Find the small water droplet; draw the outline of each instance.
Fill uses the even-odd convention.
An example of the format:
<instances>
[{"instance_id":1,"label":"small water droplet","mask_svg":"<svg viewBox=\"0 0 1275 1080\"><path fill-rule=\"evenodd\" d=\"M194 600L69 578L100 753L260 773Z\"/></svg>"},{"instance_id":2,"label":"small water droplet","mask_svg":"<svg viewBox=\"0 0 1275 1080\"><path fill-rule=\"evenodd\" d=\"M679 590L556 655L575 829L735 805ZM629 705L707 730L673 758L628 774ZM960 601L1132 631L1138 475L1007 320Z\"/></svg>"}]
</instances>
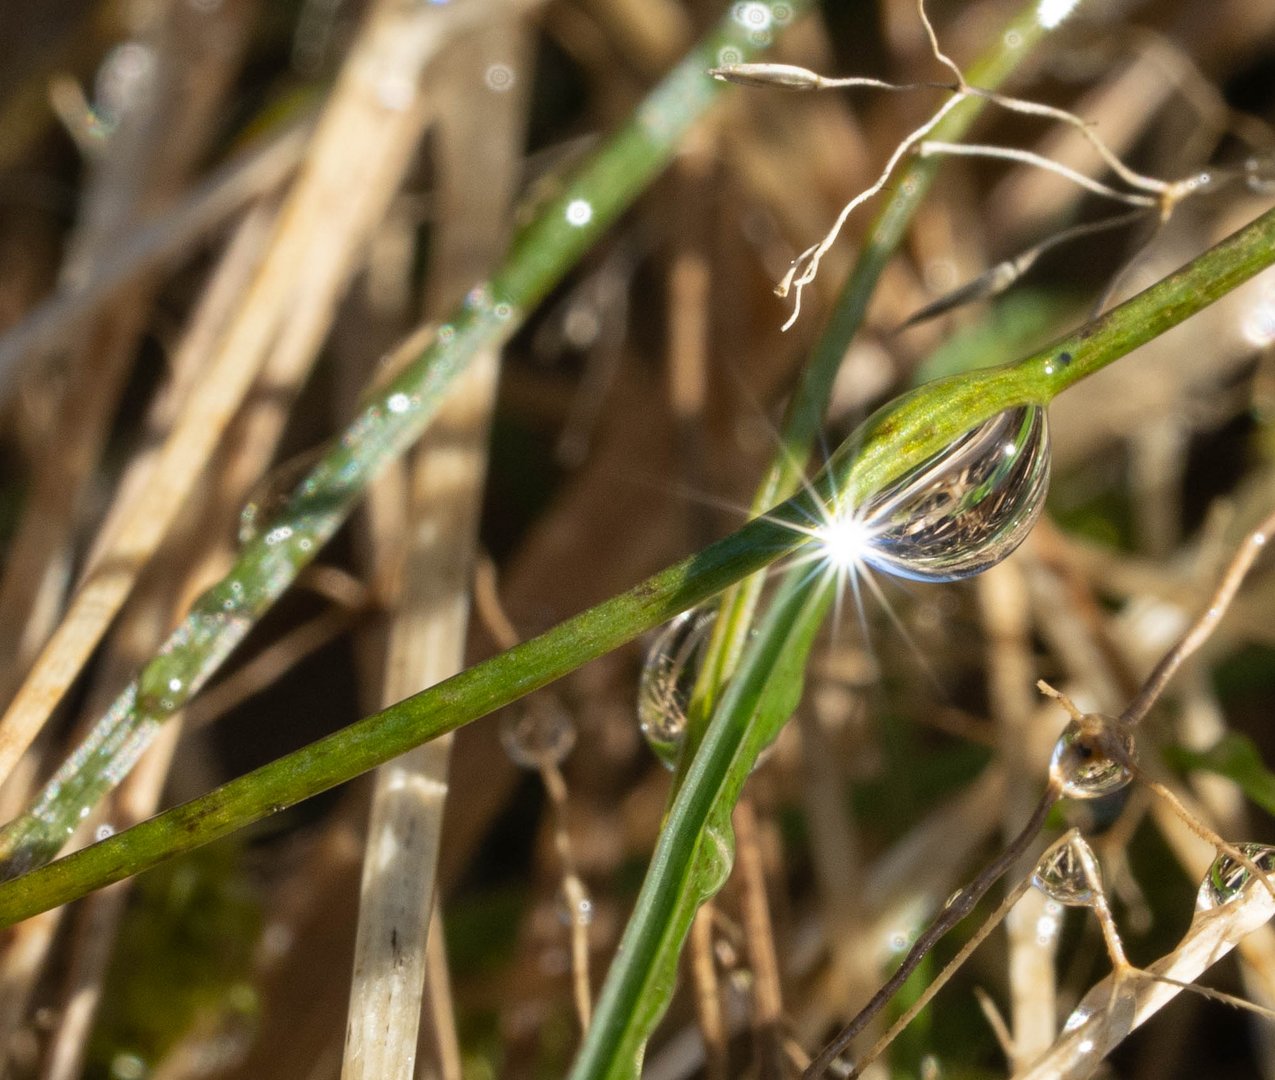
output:
<instances>
[{"instance_id":1,"label":"small water droplet","mask_svg":"<svg viewBox=\"0 0 1275 1080\"><path fill-rule=\"evenodd\" d=\"M103 823L96 828L95 835L95 840L101 841L109 838L115 834L115 827L108 823Z\"/></svg>"},{"instance_id":2,"label":"small water droplet","mask_svg":"<svg viewBox=\"0 0 1275 1080\"><path fill-rule=\"evenodd\" d=\"M565 890L560 890L558 898L557 913L560 922L566 926L579 926L586 927L592 924L595 912L594 904L591 898L580 890L574 901L567 895Z\"/></svg>"},{"instance_id":3,"label":"small water droplet","mask_svg":"<svg viewBox=\"0 0 1275 1080\"><path fill-rule=\"evenodd\" d=\"M1223 853L1216 858L1209 868L1198 892L1196 906L1197 911L1211 910L1222 906L1237 898L1256 880L1250 869L1230 855ZM1269 874L1275 872L1275 847L1254 843L1243 843L1234 845L1263 872Z\"/></svg>"},{"instance_id":4,"label":"small water droplet","mask_svg":"<svg viewBox=\"0 0 1275 1080\"><path fill-rule=\"evenodd\" d=\"M1097 866L1097 861L1087 843L1081 837L1073 837L1070 841L1048 853L1037 865L1032 876L1032 884L1051 899L1066 906L1083 907L1091 906L1094 901L1094 890L1090 875Z\"/></svg>"},{"instance_id":5,"label":"small water droplet","mask_svg":"<svg viewBox=\"0 0 1275 1080\"><path fill-rule=\"evenodd\" d=\"M502 745L510 759L520 767L533 770L560 764L570 752L576 742L576 728L571 716L563 709L546 698L508 714L502 720L500 733Z\"/></svg>"},{"instance_id":6,"label":"small water droplet","mask_svg":"<svg viewBox=\"0 0 1275 1080\"><path fill-rule=\"evenodd\" d=\"M750 0L750 2L736 3L732 9L732 17L736 22L750 30L754 31L765 30L771 25L772 13L769 7L763 3Z\"/></svg>"},{"instance_id":7,"label":"small water droplet","mask_svg":"<svg viewBox=\"0 0 1275 1080\"><path fill-rule=\"evenodd\" d=\"M496 92L505 92L511 89L515 84L515 73L509 65L502 63L495 63L488 66L484 76L484 80L488 88Z\"/></svg>"},{"instance_id":8,"label":"small water droplet","mask_svg":"<svg viewBox=\"0 0 1275 1080\"><path fill-rule=\"evenodd\" d=\"M134 1053L119 1053L111 1060L110 1073L112 1080L142 1080L149 1073L149 1067L145 1059Z\"/></svg>"},{"instance_id":9,"label":"small water droplet","mask_svg":"<svg viewBox=\"0 0 1275 1080\"><path fill-rule=\"evenodd\" d=\"M1051 773L1060 784L1063 796L1079 799L1095 799L1111 794L1127 785L1133 776L1127 764L1133 760L1135 748L1132 733L1122 730L1117 720L1088 713L1083 723L1074 720L1069 723L1055 744L1051 759Z\"/></svg>"},{"instance_id":10,"label":"small water droplet","mask_svg":"<svg viewBox=\"0 0 1275 1080\"><path fill-rule=\"evenodd\" d=\"M567 221L570 225L581 227L588 224L593 219L593 207L587 200L578 198L570 201L566 206L565 215Z\"/></svg>"},{"instance_id":11,"label":"small water droplet","mask_svg":"<svg viewBox=\"0 0 1275 1080\"><path fill-rule=\"evenodd\" d=\"M873 496L857 516L867 523L872 536L864 555L865 561L886 572L921 581L951 581L973 576L1004 560L1024 540L1042 511L1051 467L1046 412L1036 405L1007 410L977 427Z\"/></svg>"},{"instance_id":12,"label":"small water droplet","mask_svg":"<svg viewBox=\"0 0 1275 1080\"><path fill-rule=\"evenodd\" d=\"M246 546L268 531L302 481L312 470L324 452L324 448L317 448L294 456L268 472L253 488L240 512L237 538L240 546Z\"/></svg>"},{"instance_id":13,"label":"small water droplet","mask_svg":"<svg viewBox=\"0 0 1275 1080\"><path fill-rule=\"evenodd\" d=\"M689 701L715 616L713 612L696 609L679 615L660 631L648 650L639 681L637 700L637 712L640 729L650 748L664 765L671 770L675 767L685 734Z\"/></svg>"}]
</instances>

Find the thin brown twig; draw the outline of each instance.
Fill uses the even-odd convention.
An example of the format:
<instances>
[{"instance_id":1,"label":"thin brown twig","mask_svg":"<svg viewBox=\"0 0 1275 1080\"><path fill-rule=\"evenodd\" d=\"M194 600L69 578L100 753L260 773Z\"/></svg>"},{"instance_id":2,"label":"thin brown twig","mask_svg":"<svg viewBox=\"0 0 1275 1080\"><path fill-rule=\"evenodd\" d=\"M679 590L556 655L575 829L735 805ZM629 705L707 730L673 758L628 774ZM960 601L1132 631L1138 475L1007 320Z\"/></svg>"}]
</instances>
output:
<instances>
[{"instance_id":1,"label":"thin brown twig","mask_svg":"<svg viewBox=\"0 0 1275 1080\"><path fill-rule=\"evenodd\" d=\"M878 1058L969 958L976 949L1005 918L1033 885L1032 874L1027 874L1012 888L999 906L975 932L952 959L909 1007L863 1056L855 1062L849 1076L852 1080ZM1040 857L1038 863L1066 845L1075 834L1073 830L1050 845ZM1012 1046L1012 1039L1007 1029L1002 1031L1002 1038Z\"/></svg>"},{"instance_id":2,"label":"thin brown twig","mask_svg":"<svg viewBox=\"0 0 1275 1080\"><path fill-rule=\"evenodd\" d=\"M1169 650L1154 668L1139 691L1121 715L1121 721L1129 727L1136 726L1145 718L1178 669L1213 633L1235 596L1244 578L1265 547L1270 533L1275 527L1275 513L1270 513L1245 539L1227 567L1217 588L1204 611L1173 648Z\"/></svg>"},{"instance_id":3,"label":"thin brown twig","mask_svg":"<svg viewBox=\"0 0 1275 1080\"><path fill-rule=\"evenodd\" d=\"M729 1073L729 1062L719 985L713 953L713 929L715 918L713 900L700 907L692 923L689 940L689 963L694 990L695 1012L705 1051L705 1072L707 1080L727 1080Z\"/></svg>"},{"instance_id":4,"label":"thin brown twig","mask_svg":"<svg viewBox=\"0 0 1275 1080\"><path fill-rule=\"evenodd\" d=\"M1043 827L1049 813L1061 795L1061 786L1055 778L1050 783L1033 813L1021 831L972 881L953 897L913 944L897 969L853 1019L821 1051L803 1075L803 1080L815 1080L822 1077L853 1040L890 1001L937 942L970 913L979 901L1028 849Z\"/></svg>"},{"instance_id":5,"label":"thin brown twig","mask_svg":"<svg viewBox=\"0 0 1275 1080\"><path fill-rule=\"evenodd\" d=\"M758 1076L764 1080L782 1080L782 1052L780 1040L783 1014L782 992L761 849L760 828L752 798L746 795L736 804L733 821L736 838L736 865L742 891L741 912L747 950L753 977L753 1008L751 1017L757 1056L756 1067Z\"/></svg>"}]
</instances>

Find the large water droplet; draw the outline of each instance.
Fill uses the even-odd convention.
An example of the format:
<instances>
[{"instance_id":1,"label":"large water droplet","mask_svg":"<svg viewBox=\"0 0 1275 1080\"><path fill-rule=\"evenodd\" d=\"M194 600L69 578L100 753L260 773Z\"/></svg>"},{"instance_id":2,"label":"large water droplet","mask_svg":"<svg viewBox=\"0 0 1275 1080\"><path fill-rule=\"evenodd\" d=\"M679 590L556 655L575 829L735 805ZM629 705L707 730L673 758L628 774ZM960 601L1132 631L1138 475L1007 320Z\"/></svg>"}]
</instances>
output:
<instances>
[{"instance_id":1,"label":"large water droplet","mask_svg":"<svg viewBox=\"0 0 1275 1080\"><path fill-rule=\"evenodd\" d=\"M571 751L576 741L576 729L573 720L563 708L549 700L539 700L533 704L506 715L501 724L500 735L502 744L507 754L513 762L523 768L534 770L559 765Z\"/></svg>"},{"instance_id":2,"label":"large water droplet","mask_svg":"<svg viewBox=\"0 0 1275 1080\"><path fill-rule=\"evenodd\" d=\"M980 425L873 496L856 516L865 523L869 535L862 558L871 565L896 575L923 581L951 581L973 576L1002 561L1022 543L1042 510L1051 468L1046 411L1037 405L1008 409Z\"/></svg>"},{"instance_id":3,"label":"large water droplet","mask_svg":"<svg viewBox=\"0 0 1275 1080\"><path fill-rule=\"evenodd\" d=\"M1249 868L1229 854L1223 853L1216 858L1209 868L1198 892L1196 905L1197 911L1218 908L1240 896L1252 884L1256 884L1255 876ZM1275 847L1254 843L1242 843L1235 846L1260 870L1268 875L1275 872Z\"/></svg>"},{"instance_id":4,"label":"large water droplet","mask_svg":"<svg viewBox=\"0 0 1275 1080\"><path fill-rule=\"evenodd\" d=\"M662 629L649 648L639 681L637 704L639 726L649 746L664 765L671 770L675 767L687 726L687 710L715 614L697 609L679 615Z\"/></svg>"},{"instance_id":5,"label":"large water droplet","mask_svg":"<svg viewBox=\"0 0 1275 1080\"><path fill-rule=\"evenodd\" d=\"M1046 854L1037 865L1032 876L1033 885L1051 899L1066 906L1089 907L1094 903L1094 885L1092 874L1096 871L1097 861L1087 843L1078 836Z\"/></svg>"},{"instance_id":6,"label":"large water droplet","mask_svg":"<svg viewBox=\"0 0 1275 1080\"><path fill-rule=\"evenodd\" d=\"M1117 720L1088 713L1083 723L1074 720L1069 723L1055 744L1051 759L1051 773L1060 785L1062 794L1074 799L1096 799L1111 794L1127 785L1133 777L1128 764L1134 760L1135 747L1132 733L1122 729Z\"/></svg>"}]
</instances>

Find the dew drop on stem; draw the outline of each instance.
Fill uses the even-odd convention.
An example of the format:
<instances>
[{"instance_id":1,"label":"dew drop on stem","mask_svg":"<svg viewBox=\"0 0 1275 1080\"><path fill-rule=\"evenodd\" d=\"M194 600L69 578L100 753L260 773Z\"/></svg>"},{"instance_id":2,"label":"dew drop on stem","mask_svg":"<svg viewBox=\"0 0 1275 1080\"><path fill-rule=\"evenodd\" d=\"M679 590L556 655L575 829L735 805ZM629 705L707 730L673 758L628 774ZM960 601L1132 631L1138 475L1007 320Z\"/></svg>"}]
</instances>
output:
<instances>
[{"instance_id":1,"label":"dew drop on stem","mask_svg":"<svg viewBox=\"0 0 1275 1080\"><path fill-rule=\"evenodd\" d=\"M1229 854L1222 853L1214 861L1209 868L1197 894L1196 911L1206 911L1216 909L1236 899L1248 889L1258 884L1252 870ZM1243 843L1235 845L1261 872L1269 874L1275 872L1275 847L1254 843Z\"/></svg>"},{"instance_id":2,"label":"dew drop on stem","mask_svg":"<svg viewBox=\"0 0 1275 1080\"><path fill-rule=\"evenodd\" d=\"M1032 884L1050 899L1065 906L1080 907L1090 907L1094 900L1094 890L1089 871L1086 867L1086 854L1090 866L1096 866L1096 862L1083 838L1075 837L1068 842L1047 853L1036 866L1032 876Z\"/></svg>"},{"instance_id":3,"label":"dew drop on stem","mask_svg":"<svg viewBox=\"0 0 1275 1080\"><path fill-rule=\"evenodd\" d=\"M501 741L507 755L518 766L531 770L557 766L567 757L576 742L576 728L571 716L560 706L547 699L531 701L525 706L507 714L502 721L500 732Z\"/></svg>"},{"instance_id":4,"label":"dew drop on stem","mask_svg":"<svg viewBox=\"0 0 1275 1080\"><path fill-rule=\"evenodd\" d=\"M685 736L688 705L699 671L715 616L714 612L696 609L681 614L661 629L649 648L640 677L637 698L637 711L640 730L652 751L667 768L674 769Z\"/></svg>"},{"instance_id":5,"label":"dew drop on stem","mask_svg":"<svg viewBox=\"0 0 1275 1080\"><path fill-rule=\"evenodd\" d=\"M593 900L584 892L582 886L574 890L560 889L556 904L557 917L562 925L588 927L593 922L595 911Z\"/></svg>"},{"instance_id":6,"label":"dew drop on stem","mask_svg":"<svg viewBox=\"0 0 1275 1080\"><path fill-rule=\"evenodd\" d=\"M976 575L1001 562L1023 542L1042 511L1050 473L1049 435L1045 410L1040 405L1010 408L970 430L953 443L874 495L856 516L864 522L868 536L863 559L884 572L921 581L953 581Z\"/></svg>"},{"instance_id":7,"label":"dew drop on stem","mask_svg":"<svg viewBox=\"0 0 1275 1080\"><path fill-rule=\"evenodd\" d=\"M323 455L324 448L320 447L292 457L267 473L252 489L240 513L237 538L240 546L246 546L265 534L272 532L281 512L296 489Z\"/></svg>"},{"instance_id":8,"label":"dew drop on stem","mask_svg":"<svg viewBox=\"0 0 1275 1080\"><path fill-rule=\"evenodd\" d=\"M1132 778L1131 764L1136 753L1132 733L1123 729L1116 719L1087 713L1082 720L1071 720L1057 740L1051 758L1050 771L1063 796L1084 800L1102 798L1126 786Z\"/></svg>"}]
</instances>

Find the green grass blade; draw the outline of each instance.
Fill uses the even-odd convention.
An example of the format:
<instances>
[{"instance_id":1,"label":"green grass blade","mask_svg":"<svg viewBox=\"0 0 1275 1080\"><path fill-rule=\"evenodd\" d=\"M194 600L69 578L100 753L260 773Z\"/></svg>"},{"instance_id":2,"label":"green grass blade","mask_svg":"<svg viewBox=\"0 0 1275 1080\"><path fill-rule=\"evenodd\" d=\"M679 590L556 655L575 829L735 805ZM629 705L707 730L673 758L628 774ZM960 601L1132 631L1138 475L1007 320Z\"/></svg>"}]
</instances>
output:
<instances>
[{"instance_id":1,"label":"green grass blade","mask_svg":"<svg viewBox=\"0 0 1275 1080\"><path fill-rule=\"evenodd\" d=\"M574 1080L633 1080L638 1076L646 1042L672 996L679 954L697 908L724 885L733 861L732 809L760 751L772 741L800 701L807 656L834 593L829 577L802 565L791 571L762 623L761 632L744 655L694 759L664 827L635 911L629 922L570 1078Z\"/></svg>"}]
</instances>

